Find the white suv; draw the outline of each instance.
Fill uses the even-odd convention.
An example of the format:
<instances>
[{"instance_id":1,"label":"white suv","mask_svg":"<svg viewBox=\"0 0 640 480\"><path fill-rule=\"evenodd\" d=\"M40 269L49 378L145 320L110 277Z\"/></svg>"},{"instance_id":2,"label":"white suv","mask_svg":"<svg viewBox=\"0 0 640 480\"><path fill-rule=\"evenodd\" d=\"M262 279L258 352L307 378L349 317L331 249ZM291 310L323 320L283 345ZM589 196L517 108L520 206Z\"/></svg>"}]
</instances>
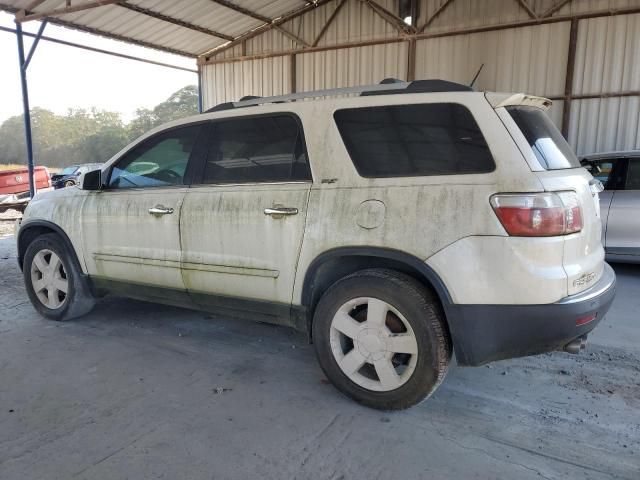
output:
<instances>
[{"instance_id":1,"label":"white suv","mask_svg":"<svg viewBox=\"0 0 640 480\"><path fill-rule=\"evenodd\" d=\"M428 397L443 379L454 351L459 365L477 365L491 361L561 349L577 353L614 298L615 274L604 261L598 203L598 184L583 167L544 112L552 102L536 96L476 92L465 86L436 79L260 98L219 105L208 112L155 129L118 153L98 171L85 174L82 186L39 195L29 204L17 235L19 259L32 305L46 317L60 321L86 314L103 292L287 325L309 333L325 374L343 393L368 406L384 409L404 409Z\"/></svg>"}]
</instances>

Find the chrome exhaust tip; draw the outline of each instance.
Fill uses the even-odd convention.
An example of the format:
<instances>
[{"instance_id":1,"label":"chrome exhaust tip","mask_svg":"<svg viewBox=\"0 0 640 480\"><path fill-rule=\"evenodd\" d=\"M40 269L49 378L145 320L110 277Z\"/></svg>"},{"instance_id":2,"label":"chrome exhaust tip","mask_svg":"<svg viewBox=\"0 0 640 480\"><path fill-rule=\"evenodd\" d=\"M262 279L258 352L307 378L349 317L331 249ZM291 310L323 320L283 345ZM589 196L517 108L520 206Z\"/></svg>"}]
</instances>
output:
<instances>
[{"instance_id":1,"label":"chrome exhaust tip","mask_svg":"<svg viewBox=\"0 0 640 480\"><path fill-rule=\"evenodd\" d=\"M563 347L563 351L573 354L578 354L582 350L586 348L587 339L586 334L572 341Z\"/></svg>"}]
</instances>

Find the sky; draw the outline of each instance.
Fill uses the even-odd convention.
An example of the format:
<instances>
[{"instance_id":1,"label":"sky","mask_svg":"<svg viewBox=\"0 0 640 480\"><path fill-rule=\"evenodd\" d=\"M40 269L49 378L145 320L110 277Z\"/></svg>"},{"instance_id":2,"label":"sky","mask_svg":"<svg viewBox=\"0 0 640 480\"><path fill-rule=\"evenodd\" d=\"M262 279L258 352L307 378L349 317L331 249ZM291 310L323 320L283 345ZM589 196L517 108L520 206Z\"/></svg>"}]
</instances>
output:
<instances>
[{"instance_id":1,"label":"sky","mask_svg":"<svg viewBox=\"0 0 640 480\"><path fill-rule=\"evenodd\" d=\"M124 120L129 122L135 115L135 110L142 107L151 108L165 100L174 92L184 86L197 84L197 74L158 66L56 44L42 40L39 44L28 68L29 97L31 108L36 106L48 109L58 114L64 114L70 108L98 108L121 113ZM0 31L0 123L12 116L22 114L22 101L18 62L16 34ZM196 70L195 59L170 54L48 24L45 29L44 35L95 47L189 68ZM0 11L0 25L14 29L13 15ZM36 33L40 22L29 22L23 25L24 31ZM25 55L27 55L33 39L25 36Z\"/></svg>"}]
</instances>

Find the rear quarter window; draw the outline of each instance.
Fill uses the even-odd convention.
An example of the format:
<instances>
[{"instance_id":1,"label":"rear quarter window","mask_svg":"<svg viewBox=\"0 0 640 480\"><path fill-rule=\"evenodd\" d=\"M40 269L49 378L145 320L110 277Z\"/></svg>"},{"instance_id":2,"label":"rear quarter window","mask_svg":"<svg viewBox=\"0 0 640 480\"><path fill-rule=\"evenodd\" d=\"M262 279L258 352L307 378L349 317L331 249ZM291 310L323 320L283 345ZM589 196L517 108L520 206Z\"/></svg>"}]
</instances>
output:
<instances>
[{"instance_id":1,"label":"rear quarter window","mask_svg":"<svg viewBox=\"0 0 640 480\"><path fill-rule=\"evenodd\" d=\"M488 146L471 112L463 105L452 103L433 103L429 104L398 105L337 110L333 115L348 152L359 174L367 178L464 174L492 172L496 167Z\"/></svg>"},{"instance_id":2,"label":"rear quarter window","mask_svg":"<svg viewBox=\"0 0 640 480\"><path fill-rule=\"evenodd\" d=\"M572 149L548 116L541 110L535 107L523 106L511 106L505 108L509 113L526 139L541 166L547 170L577 168L581 166L579 161Z\"/></svg>"}]
</instances>

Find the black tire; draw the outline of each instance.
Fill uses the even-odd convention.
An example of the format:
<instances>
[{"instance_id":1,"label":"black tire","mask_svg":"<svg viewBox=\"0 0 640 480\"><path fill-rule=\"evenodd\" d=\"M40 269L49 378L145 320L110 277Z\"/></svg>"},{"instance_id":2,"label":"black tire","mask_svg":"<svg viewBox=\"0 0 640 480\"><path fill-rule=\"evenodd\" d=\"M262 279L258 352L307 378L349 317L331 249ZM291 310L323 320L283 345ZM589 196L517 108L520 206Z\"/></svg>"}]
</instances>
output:
<instances>
[{"instance_id":1,"label":"black tire","mask_svg":"<svg viewBox=\"0 0 640 480\"><path fill-rule=\"evenodd\" d=\"M440 303L434 293L412 277L396 271L383 269L367 269L349 275L334 283L323 295L316 308L313 319L312 333L317 356L321 367L329 380L345 395L368 407L384 410L398 410L410 407L428 398L436 389L445 377L452 353L451 342ZM379 299L391 305L402 314L410 325L417 341L418 351L415 369L406 382L396 389L387 391L377 391L364 388L353 381L341 370L331 349L330 338L331 323L338 309L347 302L358 297L370 297Z\"/></svg>"},{"instance_id":2,"label":"black tire","mask_svg":"<svg viewBox=\"0 0 640 480\"><path fill-rule=\"evenodd\" d=\"M60 236L54 233L38 236L26 249L23 266L23 273L26 289L30 300L34 307L42 316L55 321L64 321L79 317L90 312L95 305L95 298L92 293L88 280L83 275L75 254L70 251ZM68 289L64 302L59 308L53 309L44 305L37 296L32 283L31 270L35 255L42 250L49 250L59 257L68 281Z\"/></svg>"},{"instance_id":3,"label":"black tire","mask_svg":"<svg viewBox=\"0 0 640 480\"><path fill-rule=\"evenodd\" d=\"M76 184L76 182L72 180L67 180L68 181L65 181L64 185L65 189L67 187L75 186Z\"/></svg>"}]
</instances>

